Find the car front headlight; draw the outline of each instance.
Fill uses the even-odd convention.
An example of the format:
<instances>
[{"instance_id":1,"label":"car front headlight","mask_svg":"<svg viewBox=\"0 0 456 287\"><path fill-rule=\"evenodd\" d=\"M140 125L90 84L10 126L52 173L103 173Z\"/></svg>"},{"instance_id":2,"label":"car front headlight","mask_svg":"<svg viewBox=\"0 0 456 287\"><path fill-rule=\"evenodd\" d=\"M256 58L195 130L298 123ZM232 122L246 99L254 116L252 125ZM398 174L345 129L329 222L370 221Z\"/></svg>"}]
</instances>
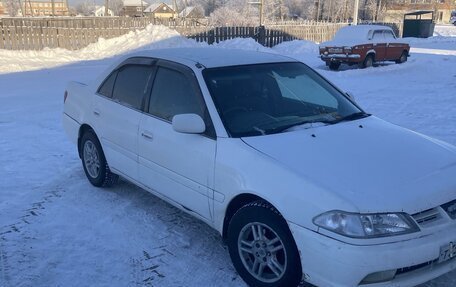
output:
<instances>
[{"instance_id":1,"label":"car front headlight","mask_svg":"<svg viewBox=\"0 0 456 287\"><path fill-rule=\"evenodd\" d=\"M352 213L340 211L330 211L315 217L313 221L315 225L322 228L348 237L357 238L370 238L390 236L405 234L419 231L419 228L407 213L384 213L366 214Z\"/></svg>"}]
</instances>

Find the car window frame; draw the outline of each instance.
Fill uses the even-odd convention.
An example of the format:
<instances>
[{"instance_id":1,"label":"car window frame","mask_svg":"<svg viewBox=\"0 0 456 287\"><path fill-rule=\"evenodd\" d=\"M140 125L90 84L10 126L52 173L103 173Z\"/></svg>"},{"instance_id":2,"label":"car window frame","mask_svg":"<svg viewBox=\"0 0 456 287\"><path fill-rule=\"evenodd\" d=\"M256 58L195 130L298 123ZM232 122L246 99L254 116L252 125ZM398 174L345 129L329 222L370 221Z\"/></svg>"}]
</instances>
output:
<instances>
[{"instance_id":1,"label":"car window frame","mask_svg":"<svg viewBox=\"0 0 456 287\"><path fill-rule=\"evenodd\" d=\"M383 31L385 30L376 29L378 30L373 30L372 36L372 40L377 42L379 43L383 43L385 39L384 37L384 33ZM379 34L382 39L375 39L375 35L378 34ZM377 41L380 40L382 41Z\"/></svg>"},{"instance_id":2,"label":"car window frame","mask_svg":"<svg viewBox=\"0 0 456 287\"><path fill-rule=\"evenodd\" d=\"M163 68L175 71L183 75L189 82L195 95L202 106L205 116L202 118L205 124L206 128L205 132L200 134L211 139L216 140L217 136L215 127L206 102L203 95L202 91L196 76L194 72L191 68L186 65L163 59L158 59L156 63L154 64L155 70L150 89L146 98L144 102L143 109L144 114L172 125L172 122L168 120L153 114L149 113L149 106L152 99L152 91L155 84L157 73L160 67Z\"/></svg>"},{"instance_id":3,"label":"car window frame","mask_svg":"<svg viewBox=\"0 0 456 287\"><path fill-rule=\"evenodd\" d=\"M383 31L383 35L385 39L385 41L390 40L385 37L387 33L391 34L392 35L394 40L396 39L395 33L391 30L386 29L384 30Z\"/></svg>"},{"instance_id":4,"label":"car window frame","mask_svg":"<svg viewBox=\"0 0 456 287\"><path fill-rule=\"evenodd\" d=\"M157 69L156 70L156 65L157 59L153 58L145 57L132 57L125 60L115 67L111 73L109 73L98 87L96 93L99 96L121 105L128 108L139 112L144 113L145 109L145 102L150 96L153 81L154 81ZM126 66L147 66L151 67L152 71L152 75L147 83L147 89L145 95L142 100L141 105L139 109L115 99L113 97L114 88L116 84L119 71ZM115 79L112 87L111 92L109 97L104 95L99 92L101 88L106 82L115 72L116 74Z\"/></svg>"}]
</instances>

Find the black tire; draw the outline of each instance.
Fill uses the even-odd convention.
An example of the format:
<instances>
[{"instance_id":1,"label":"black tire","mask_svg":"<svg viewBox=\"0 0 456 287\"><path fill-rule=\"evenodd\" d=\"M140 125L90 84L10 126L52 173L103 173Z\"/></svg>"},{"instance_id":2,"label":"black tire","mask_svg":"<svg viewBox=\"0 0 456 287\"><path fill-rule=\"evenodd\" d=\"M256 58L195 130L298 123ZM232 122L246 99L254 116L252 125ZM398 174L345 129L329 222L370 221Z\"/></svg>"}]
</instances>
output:
<instances>
[{"instance_id":1,"label":"black tire","mask_svg":"<svg viewBox=\"0 0 456 287\"><path fill-rule=\"evenodd\" d=\"M408 55L407 51L403 51L403 52L400 57L400 58L395 61L398 65L399 64L403 63L407 61Z\"/></svg>"},{"instance_id":2,"label":"black tire","mask_svg":"<svg viewBox=\"0 0 456 287\"><path fill-rule=\"evenodd\" d=\"M80 142L81 146L80 147L82 164L86 175L91 184L97 187L108 187L114 185L118 180L118 176L110 171L109 167L104 154L100 143L96 135L93 130L89 130L84 133L82 137ZM89 155L90 152L95 155L92 157L97 157L98 161L98 168L90 168L94 166L89 163L93 161ZM89 152L90 147L93 149ZM85 150L87 147L87 151Z\"/></svg>"},{"instance_id":3,"label":"black tire","mask_svg":"<svg viewBox=\"0 0 456 287\"><path fill-rule=\"evenodd\" d=\"M374 56L372 54L368 54L370 55L367 55L363 62L360 63L360 68L368 68L373 66L374 64Z\"/></svg>"},{"instance_id":4,"label":"black tire","mask_svg":"<svg viewBox=\"0 0 456 287\"><path fill-rule=\"evenodd\" d=\"M329 64L329 68L330 70L334 70L334 71L338 70L341 64L340 62L330 62Z\"/></svg>"},{"instance_id":5,"label":"black tire","mask_svg":"<svg viewBox=\"0 0 456 287\"><path fill-rule=\"evenodd\" d=\"M239 209L232 218L228 228L227 242L231 259L238 273L249 286L262 287L274 287L285 286L289 287L298 286L302 278L302 271L299 253L292 235L285 220L275 208L263 201L258 201L248 204ZM261 265L258 268L259 271L261 267L263 279L257 278L247 269L246 265L252 264L252 269L255 270L255 262ZM252 230L258 226L262 226L260 240L254 240ZM247 242L249 251L241 255L241 242ZM277 248L276 244L282 247L279 251L272 251ZM270 265L281 275L274 274L273 269L268 266ZM279 242L272 244L273 239L279 238ZM282 268L276 268L274 263L279 263ZM252 237L243 237L250 232Z\"/></svg>"}]
</instances>

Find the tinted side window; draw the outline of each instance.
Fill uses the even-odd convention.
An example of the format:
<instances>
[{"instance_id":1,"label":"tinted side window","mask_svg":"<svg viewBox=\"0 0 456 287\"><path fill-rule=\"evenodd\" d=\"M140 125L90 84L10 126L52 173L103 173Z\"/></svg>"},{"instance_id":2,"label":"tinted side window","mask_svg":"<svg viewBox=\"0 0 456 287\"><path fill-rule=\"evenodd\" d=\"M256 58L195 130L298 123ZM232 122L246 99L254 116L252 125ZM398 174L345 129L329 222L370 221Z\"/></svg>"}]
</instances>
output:
<instances>
[{"instance_id":1,"label":"tinted side window","mask_svg":"<svg viewBox=\"0 0 456 287\"><path fill-rule=\"evenodd\" d=\"M126 65L119 70L115 84L113 94L113 98L121 103L136 109L141 109L142 103L145 95L146 95L152 75L153 69L151 66L137 65Z\"/></svg>"},{"instance_id":2,"label":"tinted side window","mask_svg":"<svg viewBox=\"0 0 456 287\"><path fill-rule=\"evenodd\" d=\"M373 40L376 41L374 40L378 41L382 41L384 40L382 31L375 31L373 35Z\"/></svg>"},{"instance_id":3,"label":"tinted side window","mask_svg":"<svg viewBox=\"0 0 456 287\"><path fill-rule=\"evenodd\" d=\"M117 73L117 71L115 71L108 76L100 87L98 91L98 93L104 96L111 98L112 96L113 87L116 79Z\"/></svg>"},{"instance_id":4,"label":"tinted side window","mask_svg":"<svg viewBox=\"0 0 456 287\"><path fill-rule=\"evenodd\" d=\"M171 121L174 115L188 113L192 113L200 115L204 120L204 105L198 94L196 94L188 78L181 73L177 71L166 68L160 67L157 72L154 82L149 107L149 113L155 116Z\"/></svg>"}]
</instances>

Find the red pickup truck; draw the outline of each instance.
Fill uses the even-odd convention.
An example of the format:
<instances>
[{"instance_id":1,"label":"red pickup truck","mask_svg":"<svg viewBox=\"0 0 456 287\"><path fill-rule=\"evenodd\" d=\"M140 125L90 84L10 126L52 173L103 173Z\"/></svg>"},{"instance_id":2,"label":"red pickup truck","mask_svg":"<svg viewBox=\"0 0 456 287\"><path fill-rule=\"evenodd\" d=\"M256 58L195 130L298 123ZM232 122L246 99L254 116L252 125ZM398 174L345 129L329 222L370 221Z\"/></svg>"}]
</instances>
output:
<instances>
[{"instance_id":1,"label":"red pickup truck","mask_svg":"<svg viewBox=\"0 0 456 287\"><path fill-rule=\"evenodd\" d=\"M362 68L371 67L376 61L394 61L397 63L402 63L406 61L409 56L410 47L408 43L403 42L396 38L393 31L390 27L378 25L359 25L344 27L339 30L331 41L320 43L320 57L331 70L337 70L342 63L350 65L358 65Z\"/></svg>"}]
</instances>

